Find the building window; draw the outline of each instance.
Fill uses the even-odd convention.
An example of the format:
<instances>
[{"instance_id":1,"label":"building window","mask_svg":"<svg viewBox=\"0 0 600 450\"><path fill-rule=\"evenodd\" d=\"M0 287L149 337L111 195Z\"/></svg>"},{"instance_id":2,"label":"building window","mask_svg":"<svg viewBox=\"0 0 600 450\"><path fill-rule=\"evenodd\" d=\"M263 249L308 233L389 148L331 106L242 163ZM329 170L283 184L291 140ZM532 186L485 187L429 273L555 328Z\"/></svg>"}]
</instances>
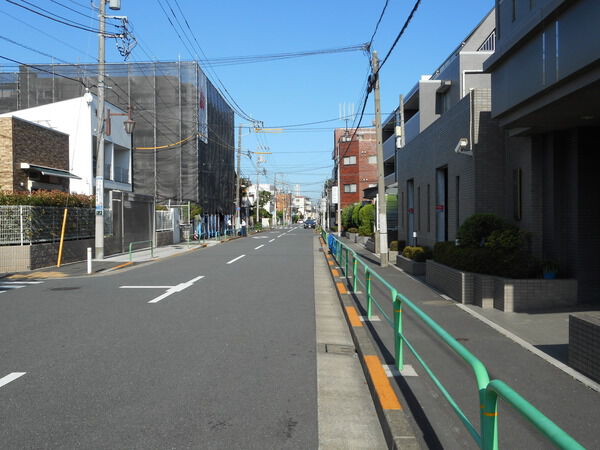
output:
<instances>
[{"instance_id":1,"label":"building window","mask_svg":"<svg viewBox=\"0 0 600 450\"><path fill-rule=\"evenodd\" d=\"M377 162L377 157L375 156L369 156L368 159L368 163L371 164L376 164Z\"/></svg>"},{"instance_id":2,"label":"building window","mask_svg":"<svg viewBox=\"0 0 600 450\"><path fill-rule=\"evenodd\" d=\"M458 230L460 226L460 177L456 175L456 186L455 184L456 192L456 229L458 232Z\"/></svg>"},{"instance_id":3,"label":"building window","mask_svg":"<svg viewBox=\"0 0 600 450\"><path fill-rule=\"evenodd\" d=\"M431 199L430 184L427 184L427 232L430 232L431 220Z\"/></svg>"},{"instance_id":4,"label":"building window","mask_svg":"<svg viewBox=\"0 0 600 450\"><path fill-rule=\"evenodd\" d=\"M344 165L352 165L356 164L356 156L350 156L348 157L344 157L343 159Z\"/></svg>"},{"instance_id":5,"label":"building window","mask_svg":"<svg viewBox=\"0 0 600 450\"><path fill-rule=\"evenodd\" d=\"M420 187L421 186L417 187L417 215L418 227L418 231L421 231L421 192Z\"/></svg>"},{"instance_id":6,"label":"building window","mask_svg":"<svg viewBox=\"0 0 600 450\"><path fill-rule=\"evenodd\" d=\"M356 188L357 188L356 184L345 184L344 187L344 192L348 193L352 193L356 192Z\"/></svg>"},{"instance_id":7,"label":"building window","mask_svg":"<svg viewBox=\"0 0 600 450\"><path fill-rule=\"evenodd\" d=\"M522 216L522 169L518 168L513 170L513 211L515 220L521 220Z\"/></svg>"},{"instance_id":8,"label":"building window","mask_svg":"<svg viewBox=\"0 0 600 450\"><path fill-rule=\"evenodd\" d=\"M517 16L516 9L517 9L516 0L512 0L512 19L513 23L515 21Z\"/></svg>"}]
</instances>

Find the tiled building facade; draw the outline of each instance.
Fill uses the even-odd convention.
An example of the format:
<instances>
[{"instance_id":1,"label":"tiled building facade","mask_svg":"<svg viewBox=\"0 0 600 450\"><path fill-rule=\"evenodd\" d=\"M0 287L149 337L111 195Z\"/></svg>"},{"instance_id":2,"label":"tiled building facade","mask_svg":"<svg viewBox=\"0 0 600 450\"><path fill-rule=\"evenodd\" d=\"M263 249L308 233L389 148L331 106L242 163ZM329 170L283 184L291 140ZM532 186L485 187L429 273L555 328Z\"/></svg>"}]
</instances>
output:
<instances>
[{"instance_id":1,"label":"tiled building facade","mask_svg":"<svg viewBox=\"0 0 600 450\"><path fill-rule=\"evenodd\" d=\"M17 191L28 191L29 176L27 172L21 168L21 163L33 164L68 171L69 167L69 136L65 134L37 124L13 117L0 118L0 190ZM69 185L68 178L46 177L42 175L39 181L39 185L46 185L43 187L68 191Z\"/></svg>"}]
</instances>

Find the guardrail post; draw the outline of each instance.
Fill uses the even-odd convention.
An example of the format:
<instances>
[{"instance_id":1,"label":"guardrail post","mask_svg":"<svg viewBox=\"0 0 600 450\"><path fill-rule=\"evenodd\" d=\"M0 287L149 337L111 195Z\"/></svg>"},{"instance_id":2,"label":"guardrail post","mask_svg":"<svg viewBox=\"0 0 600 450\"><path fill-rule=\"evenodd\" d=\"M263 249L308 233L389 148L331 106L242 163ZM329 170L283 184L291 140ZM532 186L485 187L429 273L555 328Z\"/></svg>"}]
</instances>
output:
<instances>
[{"instance_id":1,"label":"guardrail post","mask_svg":"<svg viewBox=\"0 0 600 450\"><path fill-rule=\"evenodd\" d=\"M371 283L371 273L367 266L365 269L366 279L366 283L367 305L367 315L368 319L371 319L372 311L372 299L371 292L372 288Z\"/></svg>"},{"instance_id":2,"label":"guardrail post","mask_svg":"<svg viewBox=\"0 0 600 450\"><path fill-rule=\"evenodd\" d=\"M345 253L346 251L345 260L345 276L348 277L348 255L349 251L348 247L345 247Z\"/></svg>"},{"instance_id":3,"label":"guardrail post","mask_svg":"<svg viewBox=\"0 0 600 450\"><path fill-rule=\"evenodd\" d=\"M396 367L399 371L403 370L403 340L402 336L403 332L402 315L402 301L400 297L397 293L397 291L393 290L392 293L394 317L394 339L395 347L394 345L395 355Z\"/></svg>"},{"instance_id":4,"label":"guardrail post","mask_svg":"<svg viewBox=\"0 0 600 450\"><path fill-rule=\"evenodd\" d=\"M481 412L481 430L482 450L498 450L498 433L497 420L498 416L497 407L497 394L493 390L483 390L480 394L482 411Z\"/></svg>"},{"instance_id":5,"label":"guardrail post","mask_svg":"<svg viewBox=\"0 0 600 450\"><path fill-rule=\"evenodd\" d=\"M356 293L357 291L357 279L358 259L357 261L356 256L353 252L353 285L352 283L353 288L353 292Z\"/></svg>"}]
</instances>

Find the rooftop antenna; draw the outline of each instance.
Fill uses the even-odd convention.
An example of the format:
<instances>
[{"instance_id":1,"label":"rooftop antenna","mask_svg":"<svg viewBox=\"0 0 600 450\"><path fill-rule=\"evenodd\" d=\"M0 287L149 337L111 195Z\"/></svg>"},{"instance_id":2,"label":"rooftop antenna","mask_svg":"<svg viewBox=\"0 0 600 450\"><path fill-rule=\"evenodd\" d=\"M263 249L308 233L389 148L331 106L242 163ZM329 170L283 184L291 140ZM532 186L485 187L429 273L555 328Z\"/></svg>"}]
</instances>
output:
<instances>
[{"instance_id":1,"label":"rooftop antenna","mask_svg":"<svg viewBox=\"0 0 600 450\"><path fill-rule=\"evenodd\" d=\"M348 130L348 121L354 117L354 103L348 103L348 104L344 102L339 104L339 119L345 121L345 125L346 133Z\"/></svg>"}]
</instances>

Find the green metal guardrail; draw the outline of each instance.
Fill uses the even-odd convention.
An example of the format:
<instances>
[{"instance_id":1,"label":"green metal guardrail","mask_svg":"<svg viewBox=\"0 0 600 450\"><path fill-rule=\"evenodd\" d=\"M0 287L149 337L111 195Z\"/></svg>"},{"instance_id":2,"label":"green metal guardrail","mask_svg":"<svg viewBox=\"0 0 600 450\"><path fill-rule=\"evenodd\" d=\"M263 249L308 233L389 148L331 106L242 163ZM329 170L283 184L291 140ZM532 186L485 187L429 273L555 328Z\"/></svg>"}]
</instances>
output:
<instances>
[{"instance_id":1,"label":"green metal guardrail","mask_svg":"<svg viewBox=\"0 0 600 450\"><path fill-rule=\"evenodd\" d=\"M154 251L153 253L154 248L153 241L151 240L147 240L143 241L134 241L129 243L129 260L131 263L132 259L132 249L134 244L137 244L150 243L151 258L152 257L154 257ZM137 249L139 250L143 250L147 248L146 246L145 248Z\"/></svg>"},{"instance_id":2,"label":"green metal guardrail","mask_svg":"<svg viewBox=\"0 0 600 450\"><path fill-rule=\"evenodd\" d=\"M407 298L401 294L382 277L359 258L355 251L343 243L336 237L321 230L321 235L347 278L352 280L352 293L357 293L359 285L365 290L367 302L367 317L371 318L374 303L394 332L394 349L395 363L398 370L402 370L404 363L403 347L406 345L448 402L479 447L486 450L498 450L498 426L497 401L499 396L532 424L548 439L559 448L568 449L584 449L581 445L504 382L497 380L490 381L487 369L484 364L423 311ZM479 430L472 424L440 381L403 333L402 318L402 310L404 306L408 308L463 360L469 365L474 374L480 402L480 419ZM378 282L389 291L393 309L393 319L388 315L374 296L372 290L374 280ZM365 283L360 280L357 269L359 265L364 269ZM349 274L350 264L353 270Z\"/></svg>"}]
</instances>

